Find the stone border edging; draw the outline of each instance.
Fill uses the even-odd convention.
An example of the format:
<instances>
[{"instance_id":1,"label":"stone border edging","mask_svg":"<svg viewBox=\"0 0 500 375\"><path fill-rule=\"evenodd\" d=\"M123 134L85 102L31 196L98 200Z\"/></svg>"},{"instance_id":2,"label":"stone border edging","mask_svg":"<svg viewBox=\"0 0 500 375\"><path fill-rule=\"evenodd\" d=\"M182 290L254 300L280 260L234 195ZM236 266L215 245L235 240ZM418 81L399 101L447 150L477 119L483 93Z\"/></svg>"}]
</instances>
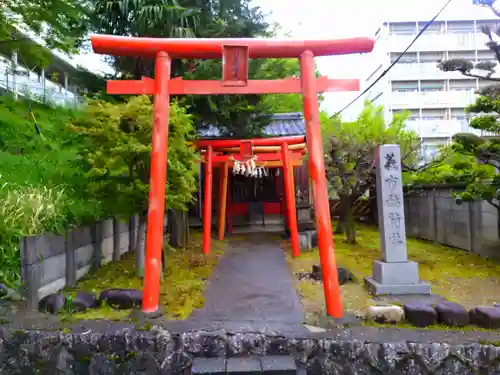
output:
<instances>
[{"instance_id":1,"label":"stone border edging","mask_svg":"<svg viewBox=\"0 0 500 375\"><path fill-rule=\"evenodd\" d=\"M471 373L492 374L500 372L500 347L476 343L380 342L349 338L346 330L346 337L327 337L330 333L292 338L276 335L246 332L208 331L196 331L173 333L157 325L150 331L133 330L127 325L111 324L108 330L99 333L89 329L80 333L63 331L27 331L0 329L0 374L36 373L34 368L45 374L52 374L57 371L62 374L92 374L109 373L132 374L185 374L192 358L258 355L282 355L291 354L300 362L306 364L310 374L335 374L339 373L360 374L412 374Z\"/></svg>"}]
</instances>

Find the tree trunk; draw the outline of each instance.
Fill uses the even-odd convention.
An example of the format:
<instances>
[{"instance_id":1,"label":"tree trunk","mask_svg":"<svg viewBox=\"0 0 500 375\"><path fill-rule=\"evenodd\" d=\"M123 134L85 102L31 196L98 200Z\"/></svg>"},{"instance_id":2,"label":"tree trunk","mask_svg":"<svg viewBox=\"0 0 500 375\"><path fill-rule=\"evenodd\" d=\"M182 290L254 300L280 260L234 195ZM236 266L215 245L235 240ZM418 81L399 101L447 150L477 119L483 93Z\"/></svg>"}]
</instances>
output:
<instances>
[{"instance_id":1,"label":"tree trunk","mask_svg":"<svg viewBox=\"0 0 500 375\"><path fill-rule=\"evenodd\" d=\"M337 226L334 233L337 234L345 234L347 229L348 212L350 209L351 204L349 196L345 195L340 195L339 198L340 205L339 206L339 220L337 224Z\"/></svg>"},{"instance_id":2,"label":"tree trunk","mask_svg":"<svg viewBox=\"0 0 500 375\"><path fill-rule=\"evenodd\" d=\"M353 213L353 209L351 205L349 205L347 210L346 219L346 242L349 244L356 244L356 233L355 222Z\"/></svg>"},{"instance_id":3,"label":"tree trunk","mask_svg":"<svg viewBox=\"0 0 500 375\"><path fill-rule=\"evenodd\" d=\"M121 256L121 234L120 230L121 228L120 221L118 217L113 217L113 249L112 258L113 262L116 262L120 260Z\"/></svg>"},{"instance_id":4,"label":"tree trunk","mask_svg":"<svg viewBox=\"0 0 500 375\"><path fill-rule=\"evenodd\" d=\"M145 249L145 243L147 220L146 222L147 216L145 215L139 215L138 217L139 223L137 231L137 238L135 242L136 247L135 252L136 250L136 275L139 279L144 277Z\"/></svg>"},{"instance_id":5,"label":"tree trunk","mask_svg":"<svg viewBox=\"0 0 500 375\"><path fill-rule=\"evenodd\" d=\"M179 248L182 247L182 227L183 223L180 215L183 214L173 210L169 210L167 215L168 219L168 225L167 225L169 236L169 245L175 248Z\"/></svg>"},{"instance_id":6,"label":"tree trunk","mask_svg":"<svg viewBox=\"0 0 500 375\"><path fill-rule=\"evenodd\" d=\"M134 215L129 218L129 252L135 252L136 250L137 233L138 219L138 215Z\"/></svg>"},{"instance_id":7,"label":"tree trunk","mask_svg":"<svg viewBox=\"0 0 500 375\"><path fill-rule=\"evenodd\" d=\"M184 227L185 231L184 238L184 249L187 249L188 246L190 241L190 233L189 218L189 214L190 213L186 212L184 214Z\"/></svg>"}]
</instances>

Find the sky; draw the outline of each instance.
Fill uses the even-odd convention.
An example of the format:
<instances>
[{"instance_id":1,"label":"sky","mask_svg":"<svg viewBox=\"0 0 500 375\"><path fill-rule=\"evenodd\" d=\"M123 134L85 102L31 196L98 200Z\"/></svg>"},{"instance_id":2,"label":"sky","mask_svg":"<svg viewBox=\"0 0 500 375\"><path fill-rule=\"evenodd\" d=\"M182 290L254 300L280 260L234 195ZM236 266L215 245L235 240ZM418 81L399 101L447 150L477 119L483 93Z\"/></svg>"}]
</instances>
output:
<instances>
[{"instance_id":1,"label":"sky","mask_svg":"<svg viewBox=\"0 0 500 375\"><path fill-rule=\"evenodd\" d=\"M254 4L261 7L271 20L280 24L283 34L289 33L291 37L301 39L332 39L359 36L371 37L385 20L414 20L426 21L431 20L447 0L353 0L349 1L331 0L309 0L295 3L289 0L253 0ZM332 78L359 78L362 82L370 72L371 64L373 57L368 54L360 55L354 55L317 58L317 65L321 73ZM467 19L473 14L478 18L496 18L489 9L472 5L472 0L453 0L442 15L440 19ZM326 93L323 108L331 114L341 109L360 93ZM110 71L102 61L102 57L92 53L78 56L74 59L76 63L84 66L93 71ZM355 118L362 106L364 100L360 99L342 114L347 121Z\"/></svg>"}]
</instances>

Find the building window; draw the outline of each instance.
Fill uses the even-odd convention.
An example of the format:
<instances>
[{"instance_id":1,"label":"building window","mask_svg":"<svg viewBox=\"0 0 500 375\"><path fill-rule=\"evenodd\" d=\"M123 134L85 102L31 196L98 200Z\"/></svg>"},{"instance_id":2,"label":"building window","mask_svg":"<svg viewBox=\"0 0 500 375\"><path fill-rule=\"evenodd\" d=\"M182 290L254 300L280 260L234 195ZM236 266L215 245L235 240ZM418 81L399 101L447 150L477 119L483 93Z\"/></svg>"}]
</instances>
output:
<instances>
[{"instance_id":1,"label":"building window","mask_svg":"<svg viewBox=\"0 0 500 375\"><path fill-rule=\"evenodd\" d=\"M392 91L394 92L416 92L419 90L416 88L397 88Z\"/></svg>"},{"instance_id":2,"label":"building window","mask_svg":"<svg viewBox=\"0 0 500 375\"><path fill-rule=\"evenodd\" d=\"M390 23L389 26L389 31L390 35L415 35L417 32L416 24L413 22L405 23L407 22L402 22L400 23Z\"/></svg>"},{"instance_id":3,"label":"building window","mask_svg":"<svg viewBox=\"0 0 500 375\"><path fill-rule=\"evenodd\" d=\"M447 29L449 34L470 34L475 33L474 22L470 21L448 21L447 24Z\"/></svg>"},{"instance_id":4,"label":"building window","mask_svg":"<svg viewBox=\"0 0 500 375\"><path fill-rule=\"evenodd\" d=\"M423 92L432 92L443 91L443 88L441 87L422 87L421 90Z\"/></svg>"}]
</instances>

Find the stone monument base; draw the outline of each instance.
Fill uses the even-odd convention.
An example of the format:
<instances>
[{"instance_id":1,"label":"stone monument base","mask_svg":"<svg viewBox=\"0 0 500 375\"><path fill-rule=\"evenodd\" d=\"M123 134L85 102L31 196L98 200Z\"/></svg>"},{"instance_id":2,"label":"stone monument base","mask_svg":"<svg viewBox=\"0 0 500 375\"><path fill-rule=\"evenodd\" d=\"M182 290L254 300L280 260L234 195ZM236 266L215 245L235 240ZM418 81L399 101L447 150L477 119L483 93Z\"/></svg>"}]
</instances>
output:
<instances>
[{"instance_id":1,"label":"stone monument base","mask_svg":"<svg viewBox=\"0 0 500 375\"><path fill-rule=\"evenodd\" d=\"M403 262L387 262L379 260L373 262L373 276L365 278L365 285L371 294L376 295L409 295L413 294L428 295L432 294L430 284L420 281L418 271L418 263L409 261Z\"/></svg>"}]
</instances>

